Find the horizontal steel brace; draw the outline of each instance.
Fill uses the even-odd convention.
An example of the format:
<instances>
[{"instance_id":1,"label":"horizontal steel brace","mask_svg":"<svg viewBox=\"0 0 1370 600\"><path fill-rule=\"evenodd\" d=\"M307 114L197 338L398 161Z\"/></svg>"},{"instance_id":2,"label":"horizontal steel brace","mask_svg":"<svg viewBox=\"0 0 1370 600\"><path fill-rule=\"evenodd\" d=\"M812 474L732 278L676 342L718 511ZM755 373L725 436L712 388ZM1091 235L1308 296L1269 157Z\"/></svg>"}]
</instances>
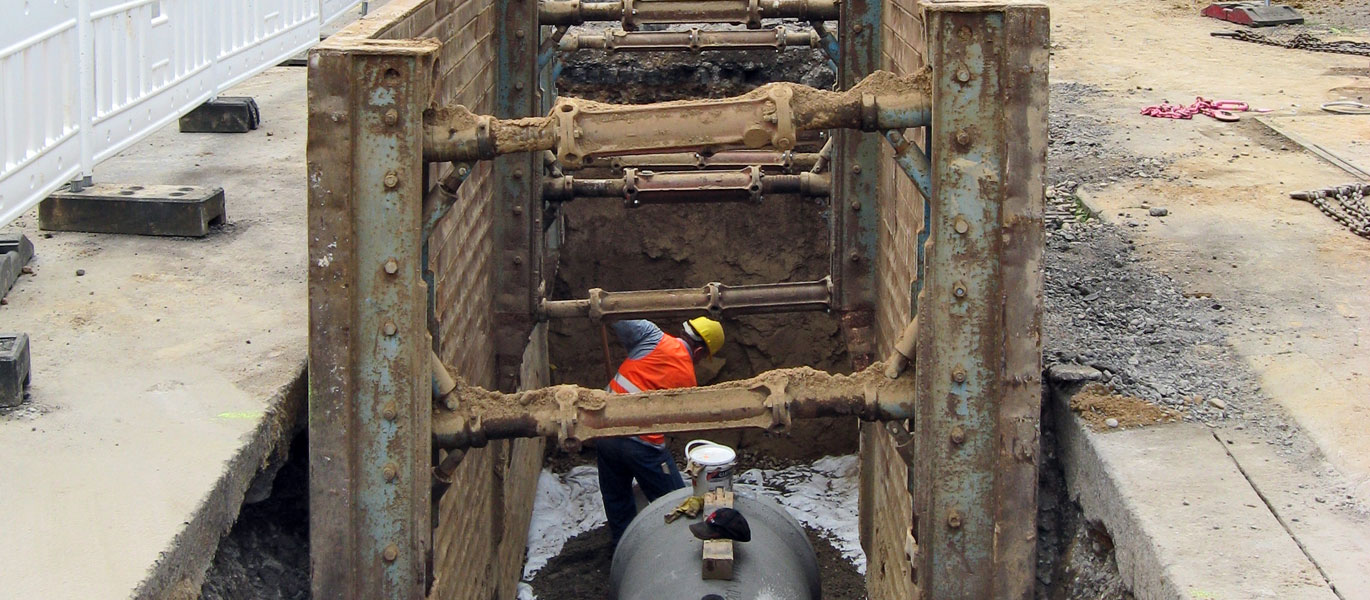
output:
<instances>
[{"instance_id":1,"label":"horizontal steel brace","mask_svg":"<svg viewBox=\"0 0 1370 600\"><path fill-rule=\"evenodd\" d=\"M608 160L609 166L614 169L633 168L657 170L684 170L757 166L767 169L778 169L784 171L807 171L817 163L820 154L785 151L757 150L725 150L709 154L690 152L643 154L614 157Z\"/></svg>"},{"instance_id":2,"label":"horizontal steel brace","mask_svg":"<svg viewBox=\"0 0 1370 600\"><path fill-rule=\"evenodd\" d=\"M657 433L742 428L757 428L785 432L795 419L853 416L870 421L898 421L913 416L913 378L909 373L893 380L884 374L885 365L878 363L853 375L835 375L804 367L768 371L752 378L709 386L619 395L604 390L565 385L507 394L462 384L435 403L432 425L435 447L454 449L482 446L494 439L545 437L556 439L564 448L573 449L588 439Z\"/></svg>"},{"instance_id":3,"label":"horizontal steel brace","mask_svg":"<svg viewBox=\"0 0 1370 600\"><path fill-rule=\"evenodd\" d=\"M590 290L588 299L555 301L543 300L541 314L547 318L590 318L595 320L666 317L691 317L706 313L716 318L738 315L828 310L831 303L831 280L826 278L818 281L729 286L714 282L700 288L614 292L596 288Z\"/></svg>"},{"instance_id":4,"label":"horizontal steel brace","mask_svg":"<svg viewBox=\"0 0 1370 600\"><path fill-rule=\"evenodd\" d=\"M766 194L798 194L808 197L827 197L830 188L827 176L808 172L790 175L764 174L759 166L751 166L737 171L723 171L719 170L657 173L650 171L627 168L622 179L592 179L565 177L544 180L543 201L568 201L578 198L622 198L629 209L645 204L660 203L760 202Z\"/></svg>"},{"instance_id":5,"label":"horizontal steel brace","mask_svg":"<svg viewBox=\"0 0 1370 600\"><path fill-rule=\"evenodd\" d=\"M672 0L668 2L649 0L612 0L608 1L546 0L539 5L539 21L541 25L580 25L587 22L618 21L630 32L645 24L713 23L745 24L749 29L759 29L763 19L832 20L838 18L838 0Z\"/></svg>"},{"instance_id":6,"label":"horizontal steel brace","mask_svg":"<svg viewBox=\"0 0 1370 600\"><path fill-rule=\"evenodd\" d=\"M600 34L588 33L567 35L560 41L561 52L572 52L588 49L598 49L612 52L625 51L715 51L769 49L782 50L788 47L814 48L819 46L821 37L814 31L788 31L783 26L768 30L704 30L693 28L687 31L631 32L620 30L610 30Z\"/></svg>"},{"instance_id":7,"label":"horizontal steel brace","mask_svg":"<svg viewBox=\"0 0 1370 600\"><path fill-rule=\"evenodd\" d=\"M559 163L581 167L587 159L654 152L712 151L739 144L749 148L793 149L800 131L832 129L855 129L865 131L898 130L925 125L930 119L930 94L927 78L921 73L905 77L878 70L845 92L833 92L793 83L772 83L737 97L637 105L615 105L562 97L548 116L504 120L472 113L464 106L450 105L425 112L425 160L462 162L490 159L498 155L555 149Z\"/></svg>"}]
</instances>

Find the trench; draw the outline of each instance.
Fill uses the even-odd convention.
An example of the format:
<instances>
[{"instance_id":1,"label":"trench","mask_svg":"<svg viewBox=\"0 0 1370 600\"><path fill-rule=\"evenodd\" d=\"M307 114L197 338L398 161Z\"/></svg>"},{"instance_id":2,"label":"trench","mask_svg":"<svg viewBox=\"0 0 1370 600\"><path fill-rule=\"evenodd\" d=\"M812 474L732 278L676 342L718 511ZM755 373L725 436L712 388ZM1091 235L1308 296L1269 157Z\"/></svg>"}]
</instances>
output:
<instances>
[{"instance_id":1,"label":"trench","mask_svg":"<svg viewBox=\"0 0 1370 600\"><path fill-rule=\"evenodd\" d=\"M814 280L829 274L827 200L775 195L758 204L716 204L688 207L653 205L627 210L620 201L581 199L564 204L566 233L551 294L552 299L583 298L592 286L612 291L698 287L712 281L737 284ZM855 535L857 422L845 419L799 422L787 436L752 430L671 436L673 456L683 457L683 442L700 436L738 449L738 472L756 471L781 482L771 493L831 497L814 510L844 508L853 518L825 525L801 518L818 557L825 600L865 599L864 559ZM633 103L737 95L772 81L793 81L821 88L831 87L835 78L819 50L785 50L690 54L614 54L585 50L568 59L558 85L561 94L617 103ZM307 441L299 435L264 500L244 505L237 523L222 541L201 593L208 599L309 599ZM1120 580L1107 531L1087 521L1067 495L1048 415L1044 415L1039 489L1037 599L1042 600L1131 599ZM709 382L742 379L773 368L808 366L831 372L851 372L851 363L836 319L820 313L739 316L724 323L728 339L720 356L725 362ZM534 573L526 573L518 597L557 600L607 597L612 550L602 523L582 530L551 525L564 540ZM549 331L549 358L553 381L602 388L608 379L599 326L584 319L554 320ZM593 449L570 455L550 447L544 465L543 479L562 483L595 465ZM623 350L611 342L608 366L624 359ZM608 171L586 170L576 176L613 177ZM665 332L678 333L680 323L659 321Z\"/></svg>"}]
</instances>

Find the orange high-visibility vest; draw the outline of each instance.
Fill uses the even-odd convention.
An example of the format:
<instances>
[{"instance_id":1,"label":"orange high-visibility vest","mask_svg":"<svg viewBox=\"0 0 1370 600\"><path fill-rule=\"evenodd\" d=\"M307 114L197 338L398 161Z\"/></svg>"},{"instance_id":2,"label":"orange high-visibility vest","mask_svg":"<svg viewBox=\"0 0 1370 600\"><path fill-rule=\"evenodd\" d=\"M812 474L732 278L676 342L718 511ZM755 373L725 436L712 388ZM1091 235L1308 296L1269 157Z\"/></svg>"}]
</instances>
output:
<instances>
[{"instance_id":1,"label":"orange high-visibility vest","mask_svg":"<svg viewBox=\"0 0 1370 600\"><path fill-rule=\"evenodd\" d=\"M693 361L686 343L679 338L663 334L662 339L652 351L641 358L625 360L621 365L617 374L609 384L610 389L619 394L628 394L654 390L693 387L697 384ZM662 445L666 442L663 434L645 434L637 437L651 444Z\"/></svg>"}]
</instances>

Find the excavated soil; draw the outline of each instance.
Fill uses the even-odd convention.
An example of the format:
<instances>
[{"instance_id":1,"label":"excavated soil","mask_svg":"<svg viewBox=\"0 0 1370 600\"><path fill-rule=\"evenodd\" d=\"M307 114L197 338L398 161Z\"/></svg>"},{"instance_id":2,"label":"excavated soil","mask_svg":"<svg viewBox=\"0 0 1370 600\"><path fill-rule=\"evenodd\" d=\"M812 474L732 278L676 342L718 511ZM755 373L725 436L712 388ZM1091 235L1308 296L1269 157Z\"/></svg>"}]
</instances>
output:
<instances>
[{"instance_id":1,"label":"excavated soil","mask_svg":"<svg viewBox=\"0 0 1370 600\"><path fill-rule=\"evenodd\" d=\"M1070 408L1095 430L1124 429L1174 422L1181 418L1178 412L1158 406L1141 399L1116 393L1101 384L1089 384L1071 397Z\"/></svg>"},{"instance_id":2,"label":"excavated soil","mask_svg":"<svg viewBox=\"0 0 1370 600\"><path fill-rule=\"evenodd\" d=\"M244 505L234 526L221 542L207 575L201 594L202 600L305 600L310 598L308 515L308 466L307 437L301 432L291 444L289 459L282 465L271 485L270 495L262 501Z\"/></svg>"}]
</instances>

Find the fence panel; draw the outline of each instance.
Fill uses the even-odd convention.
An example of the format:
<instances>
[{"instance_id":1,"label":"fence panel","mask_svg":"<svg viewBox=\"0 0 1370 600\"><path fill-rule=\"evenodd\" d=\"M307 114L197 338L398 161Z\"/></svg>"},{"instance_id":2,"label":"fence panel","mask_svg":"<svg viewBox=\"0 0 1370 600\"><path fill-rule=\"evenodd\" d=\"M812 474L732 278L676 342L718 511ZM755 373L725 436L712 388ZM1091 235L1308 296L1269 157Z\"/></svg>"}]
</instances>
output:
<instances>
[{"instance_id":1,"label":"fence panel","mask_svg":"<svg viewBox=\"0 0 1370 600\"><path fill-rule=\"evenodd\" d=\"M8 223L68 181L92 173L96 165L230 87L317 43L322 25L341 16L361 0L25 0L0 27L0 125L0 226Z\"/></svg>"},{"instance_id":2,"label":"fence panel","mask_svg":"<svg viewBox=\"0 0 1370 600\"><path fill-rule=\"evenodd\" d=\"M0 98L0 225L7 223L43 195L55 188L51 183L69 180L82 170L81 132L81 108L78 101L78 27L78 15L74 8L75 0L63 2L25 2L22 10L9 11L0 27Z\"/></svg>"}]
</instances>

